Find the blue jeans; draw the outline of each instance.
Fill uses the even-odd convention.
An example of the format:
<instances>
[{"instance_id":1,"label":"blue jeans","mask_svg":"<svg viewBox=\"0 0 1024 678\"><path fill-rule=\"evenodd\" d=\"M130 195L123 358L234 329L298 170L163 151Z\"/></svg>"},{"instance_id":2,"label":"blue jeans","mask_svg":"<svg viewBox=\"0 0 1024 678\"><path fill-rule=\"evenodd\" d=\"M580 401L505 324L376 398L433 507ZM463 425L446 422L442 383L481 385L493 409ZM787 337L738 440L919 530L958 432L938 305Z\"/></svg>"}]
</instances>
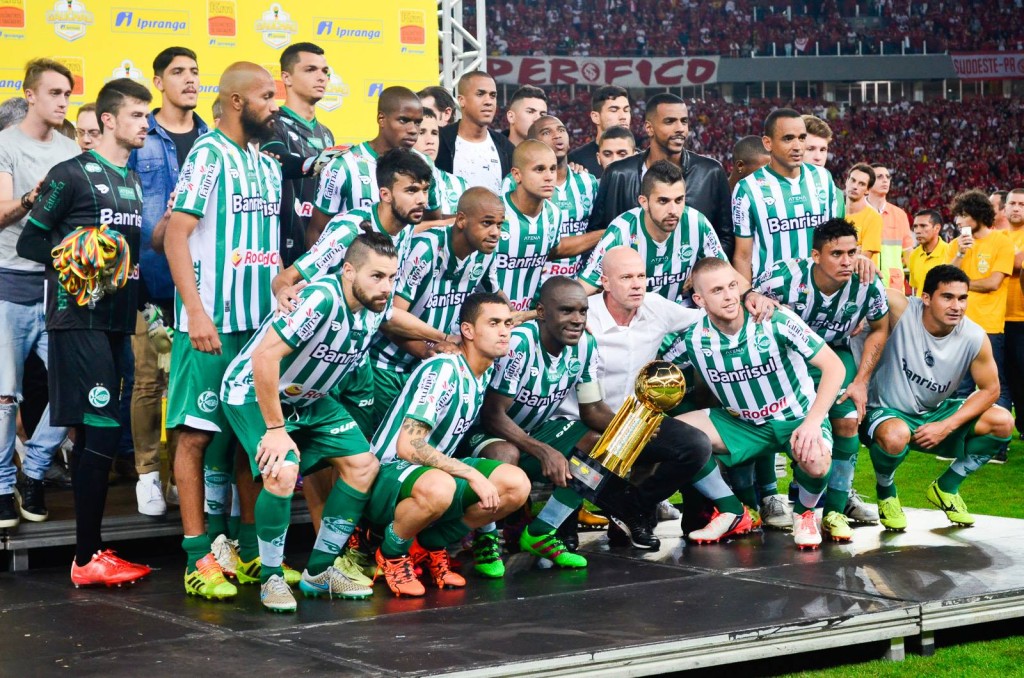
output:
<instances>
[{"instance_id":1,"label":"blue jeans","mask_svg":"<svg viewBox=\"0 0 1024 678\"><path fill-rule=\"evenodd\" d=\"M987 334L992 346L993 356L997 366L1000 390L1000 394L996 404L1011 412L1011 398L1009 386L1006 376L1005 353L1005 334ZM954 395L958 398L966 398L975 391L976 385L969 370Z\"/></svg>"},{"instance_id":2,"label":"blue jeans","mask_svg":"<svg viewBox=\"0 0 1024 678\"><path fill-rule=\"evenodd\" d=\"M47 334L45 330L44 304L22 305L0 300L0 397L6 402L0 402L0 494L12 494L16 480L16 469L13 462L16 432L16 413L22 397L22 381L25 361L30 352L35 352L45 363L47 359ZM27 450L22 469L31 478L41 480L49 466L54 452L65 439L66 428L50 426L49 407L47 407L26 446Z\"/></svg>"}]
</instances>

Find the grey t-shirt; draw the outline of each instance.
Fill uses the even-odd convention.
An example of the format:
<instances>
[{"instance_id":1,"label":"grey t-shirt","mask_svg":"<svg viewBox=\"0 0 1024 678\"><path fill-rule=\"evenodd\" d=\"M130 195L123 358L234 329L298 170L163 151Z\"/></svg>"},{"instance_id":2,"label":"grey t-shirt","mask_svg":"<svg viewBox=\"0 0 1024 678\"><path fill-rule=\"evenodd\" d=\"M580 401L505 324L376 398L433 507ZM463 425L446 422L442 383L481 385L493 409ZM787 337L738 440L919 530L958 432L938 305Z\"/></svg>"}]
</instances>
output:
<instances>
[{"instance_id":1,"label":"grey t-shirt","mask_svg":"<svg viewBox=\"0 0 1024 678\"><path fill-rule=\"evenodd\" d=\"M0 173L10 174L13 178L13 197L18 198L35 187L48 173L53 166L77 155L81 152L76 142L54 131L49 142L40 142L27 136L15 125L0 132ZM25 223L24 217L18 222L0 230L0 275L4 269L25 272L42 272L42 265L19 257L16 252L16 245ZM8 286L0 283L0 299L7 299L8 294L2 290ZM42 290L42 277L38 281L40 295Z\"/></svg>"}]
</instances>

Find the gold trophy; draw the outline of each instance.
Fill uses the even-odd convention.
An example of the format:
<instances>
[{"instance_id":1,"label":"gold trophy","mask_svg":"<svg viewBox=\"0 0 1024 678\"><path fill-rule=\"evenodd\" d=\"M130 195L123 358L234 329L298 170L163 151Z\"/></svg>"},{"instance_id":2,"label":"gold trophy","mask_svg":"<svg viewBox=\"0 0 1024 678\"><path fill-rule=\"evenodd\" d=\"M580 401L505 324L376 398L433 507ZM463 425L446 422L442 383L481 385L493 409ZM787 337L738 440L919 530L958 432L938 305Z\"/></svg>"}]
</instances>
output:
<instances>
[{"instance_id":1,"label":"gold trophy","mask_svg":"<svg viewBox=\"0 0 1024 678\"><path fill-rule=\"evenodd\" d=\"M569 485L582 495L593 501L610 481L617 485L626 479L636 459L659 426L666 412L679 404L685 395L686 387L684 375L679 367L667 361L657 360L648 363L640 371L635 379L634 394L627 398L604 433L587 456L582 456L578 451L569 458L569 469L573 479Z\"/></svg>"}]
</instances>

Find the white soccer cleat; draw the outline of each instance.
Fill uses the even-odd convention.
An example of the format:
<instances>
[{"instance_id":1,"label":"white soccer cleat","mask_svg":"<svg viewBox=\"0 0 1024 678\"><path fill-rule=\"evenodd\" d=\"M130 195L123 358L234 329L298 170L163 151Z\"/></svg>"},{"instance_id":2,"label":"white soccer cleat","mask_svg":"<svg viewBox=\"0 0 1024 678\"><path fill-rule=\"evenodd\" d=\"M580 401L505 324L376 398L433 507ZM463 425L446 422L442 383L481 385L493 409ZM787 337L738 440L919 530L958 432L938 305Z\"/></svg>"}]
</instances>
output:
<instances>
[{"instance_id":1,"label":"white soccer cleat","mask_svg":"<svg viewBox=\"0 0 1024 678\"><path fill-rule=\"evenodd\" d=\"M821 545L822 539L814 509L810 509L802 514L794 514L792 527L794 540L798 549L816 549Z\"/></svg>"}]
</instances>

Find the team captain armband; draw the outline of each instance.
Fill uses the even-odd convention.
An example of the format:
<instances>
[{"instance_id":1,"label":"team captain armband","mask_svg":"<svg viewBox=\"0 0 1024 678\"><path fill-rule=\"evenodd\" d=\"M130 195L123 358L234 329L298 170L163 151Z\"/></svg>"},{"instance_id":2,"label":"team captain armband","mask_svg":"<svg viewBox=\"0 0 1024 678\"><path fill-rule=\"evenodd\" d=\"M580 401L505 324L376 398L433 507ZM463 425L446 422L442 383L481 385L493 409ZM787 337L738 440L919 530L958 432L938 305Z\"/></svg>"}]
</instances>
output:
<instances>
[{"instance_id":1,"label":"team captain armband","mask_svg":"<svg viewBox=\"0 0 1024 678\"><path fill-rule=\"evenodd\" d=\"M597 402L603 399L599 383L595 381L580 384L576 390L578 402L582 405Z\"/></svg>"}]
</instances>

